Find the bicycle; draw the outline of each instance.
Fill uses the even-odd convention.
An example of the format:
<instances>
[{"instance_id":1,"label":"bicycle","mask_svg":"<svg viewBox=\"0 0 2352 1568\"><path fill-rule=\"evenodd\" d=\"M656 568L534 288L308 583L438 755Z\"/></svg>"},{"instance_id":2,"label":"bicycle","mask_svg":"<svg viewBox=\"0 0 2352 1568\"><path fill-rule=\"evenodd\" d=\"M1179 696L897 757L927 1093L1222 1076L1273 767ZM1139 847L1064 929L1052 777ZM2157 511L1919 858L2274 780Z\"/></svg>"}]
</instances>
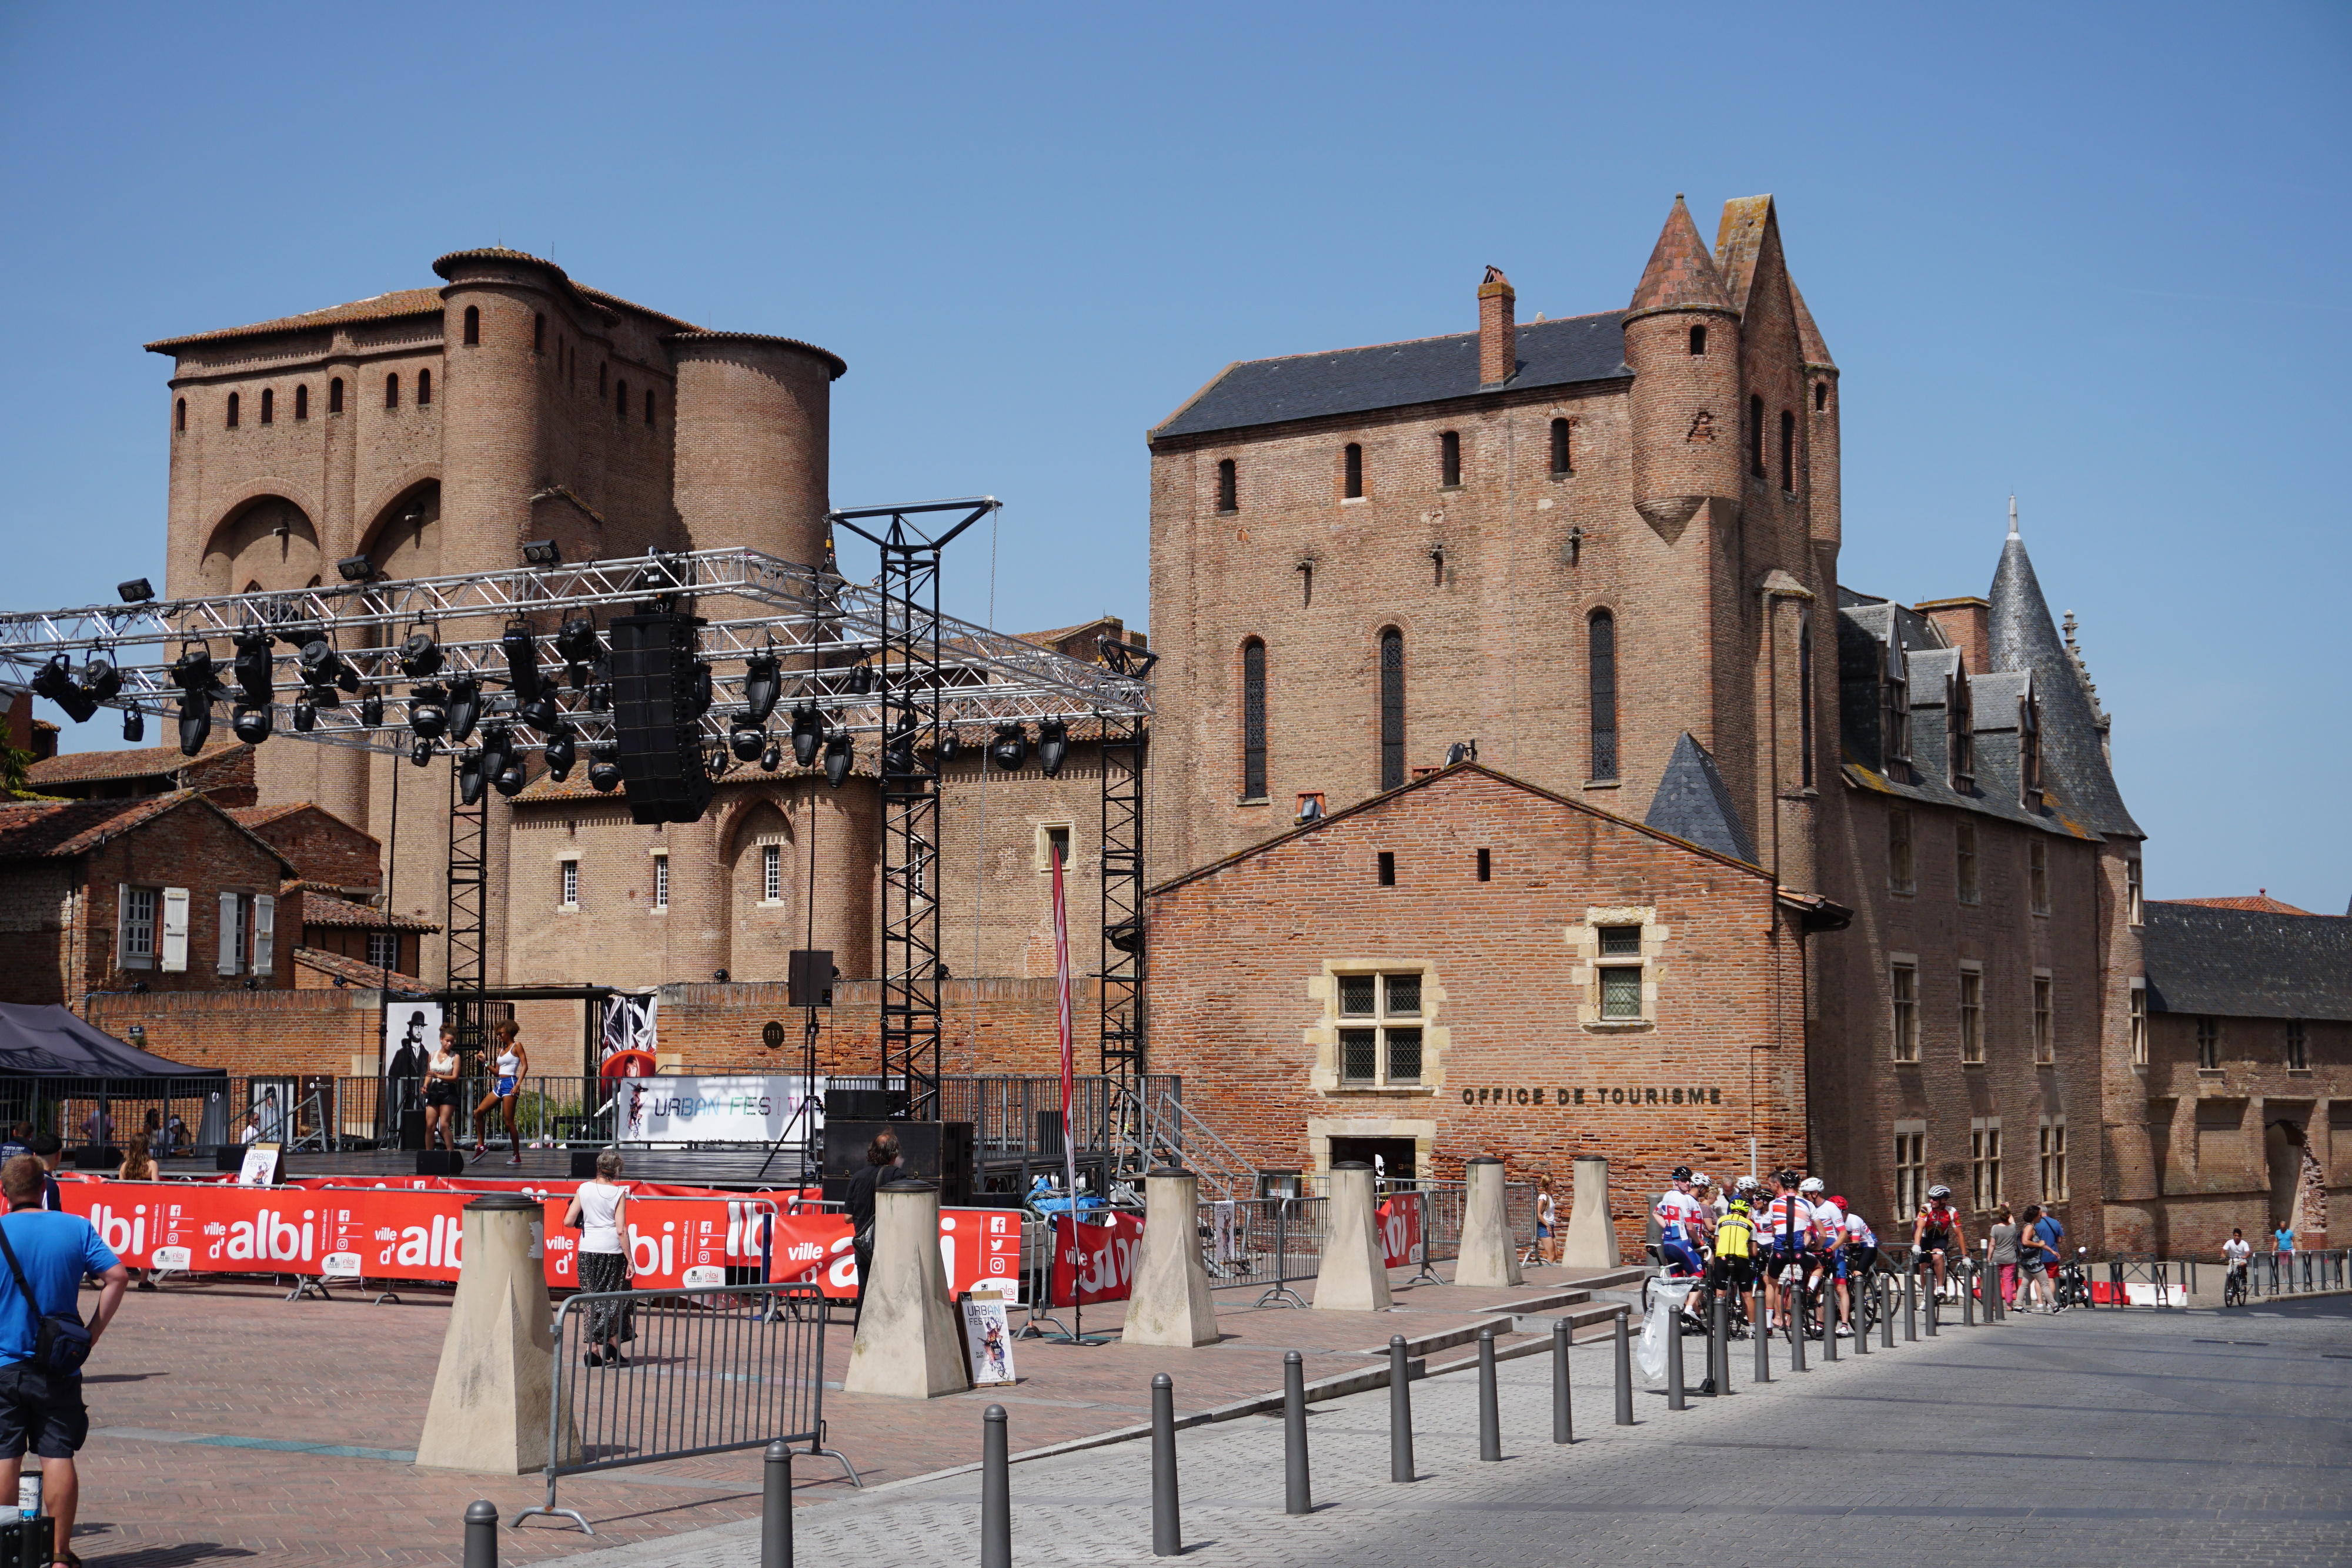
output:
<instances>
[{"instance_id":1,"label":"bicycle","mask_svg":"<svg viewBox=\"0 0 2352 1568\"><path fill-rule=\"evenodd\" d=\"M2243 1264L2232 1264L2226 1270L2222 1304L2225 1309L2246 1305L2249 1300L2248 1271Z\"/></svg>"}]
</instances>

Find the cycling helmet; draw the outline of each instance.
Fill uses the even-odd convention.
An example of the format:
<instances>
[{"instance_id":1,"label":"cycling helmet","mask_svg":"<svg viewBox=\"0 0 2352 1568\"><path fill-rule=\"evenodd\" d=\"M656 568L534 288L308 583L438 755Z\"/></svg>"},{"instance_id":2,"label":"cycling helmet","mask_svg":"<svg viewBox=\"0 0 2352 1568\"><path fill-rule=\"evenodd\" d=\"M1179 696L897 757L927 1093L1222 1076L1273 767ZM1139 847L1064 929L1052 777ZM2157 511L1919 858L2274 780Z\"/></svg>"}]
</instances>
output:
<instances>
[{"instance_id":1,"label":"cycling helmet","mask_svg":"<svg viewBox=\"0 0 2352 1568\"><path fill-rule=\"evenodd\" d=\"M1750 1207L1745 1199L1735 1197L1729 1205L1727 1213L1747 1217L1750 1212Z\"/></svg>"},{"instance_id":2,"label":"cycling helmet","mask_svg":"<svg viewBox=\"0 0 2352 1568\"><path fill-rule=\"evenodd\" d=\"M1711 1186L1711 1180L1706 1172L1697 1172L1690 1177L1692 1184L1696 1186L1704 1188Z\"/></svg>"},{"instance_id":3,"label":"cycling helmet","mask_svg":"<svg viewBox=\"0 0 2352 1568\"><path fill-rule=\"evenodd\" d=\"M1825 1189L1825 1185L1820 1177L1808 1176L1800 1184L1799 1192L1805 1194L1822 1193Z\"/></svg>"},{"instance_id":4,"label":"cycling helmet","mask_svg":"<svg viewBox=\"0 0 2352 1568\"><path fill-rule=\"evenodd\" d=\"M1852 1207L1842 1195L1832 1195L1829 1201L1842 1209L1849 1209Z\"/></svg>"},{"instance_id":5,"label":"cycling helmet","mask_svg":"<svg viewBox=\"0 0 2352 1568\"><path fill-rule=\"evenodd\" d=\"M1692 1180L1692 1168L1685 1165L1675 1167L1672 1173L1672 1179L1678 1182Z\"/></svg>"},{"instance_id":6,"label":"cycling helmet","mask_svg":"<svg viewBox=\"0 0 2352 1568\"><path fill-rule=\"evenodd\" d=\"M1937 1184L1928 1189L1927 1195L1930 1199L1939 1200L1948 1197L1951 1194L1951 1189L1947 1186Z\"/></svg>"},{"instance_id":7,"label":"cycling helmet","mask_svg":"<svg viewBox=\"0 0 2352 1568\"><path fill-rule=\"evenodd\" d=\"M1759 1190L1762 1185L1754 1176L1740 1176L1734 1184L1734 1191L1742 1193Z\"/></svg>"}]
</instances>

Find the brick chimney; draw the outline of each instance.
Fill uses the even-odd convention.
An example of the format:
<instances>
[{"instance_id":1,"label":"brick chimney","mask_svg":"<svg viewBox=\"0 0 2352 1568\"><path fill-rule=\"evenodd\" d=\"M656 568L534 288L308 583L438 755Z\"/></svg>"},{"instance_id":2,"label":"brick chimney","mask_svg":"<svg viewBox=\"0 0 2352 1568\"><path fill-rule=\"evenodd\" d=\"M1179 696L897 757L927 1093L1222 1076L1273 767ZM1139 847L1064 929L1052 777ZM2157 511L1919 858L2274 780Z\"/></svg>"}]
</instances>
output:
<instances>
[{"instance_id":1,"label":"brick chimney","mask_svg":"<svg viewBox=\"0 0 2352 1568\"><path fill-rule=\"evenodd\" d=\"M1499 269L1489 265L1478 290L1479 309L1480 386L1494 387L1508 381L1516 374L1515 290Z\"/></svg>"},{"instance_id":2,"label":"brick chimney","mask_svg":"<svg viewBox=\"0 0 2352 1568\"><path fill-rule=\"evenodd\" d=\"M1976 597L1962 597L1920 602L1913 608L1939 629L1948 644L1962 652L1964 669L1971 675L1989 674L1989 601Z\"/></svg>"}]
</instances>

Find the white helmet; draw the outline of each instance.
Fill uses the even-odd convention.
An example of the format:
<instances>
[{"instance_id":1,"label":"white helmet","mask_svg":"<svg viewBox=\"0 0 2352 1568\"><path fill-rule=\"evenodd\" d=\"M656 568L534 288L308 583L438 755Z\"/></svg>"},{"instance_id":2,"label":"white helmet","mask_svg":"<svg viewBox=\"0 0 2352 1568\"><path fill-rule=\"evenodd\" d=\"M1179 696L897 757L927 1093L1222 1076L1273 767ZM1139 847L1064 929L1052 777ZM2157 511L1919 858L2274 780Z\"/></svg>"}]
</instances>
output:
<instances>
[{"instance_id":1,"label":"white helmet","mask_svg":"<svg viewBox=\"0 0 2352 1568\"><path fill-rule=\"evenodd\" d=\"M1706 1188L1711 1186L1711 1180L1706 1172L1696 1172L1691 1178L1692 1185L1696 1187Z\"/></svg>"},{"instance_id":2,"label":"white helmet","mask_svg":"<svg viewBox=\"0 0 2352 1568\"><path fill-rule=\"evenodd\" d=\"M1741 1176L1735 1181L1735 1190L1741 1192L1754 1191L1760 1189L1761 1184L1758 1178L1752 1176Z\"/></svg>"},{"instance_id":3,"label":"white helmet","mask_svg":"<svg viewBox=\"0 0 2352 1568\"><path fill-rule=\"evenodd\" d=\"M1816 1194L1825 1191L1825 1185L1822 1178L1810 1176L1801 1182L1799 1191L1802 1194Z\"/></svg>"}]
</instances>

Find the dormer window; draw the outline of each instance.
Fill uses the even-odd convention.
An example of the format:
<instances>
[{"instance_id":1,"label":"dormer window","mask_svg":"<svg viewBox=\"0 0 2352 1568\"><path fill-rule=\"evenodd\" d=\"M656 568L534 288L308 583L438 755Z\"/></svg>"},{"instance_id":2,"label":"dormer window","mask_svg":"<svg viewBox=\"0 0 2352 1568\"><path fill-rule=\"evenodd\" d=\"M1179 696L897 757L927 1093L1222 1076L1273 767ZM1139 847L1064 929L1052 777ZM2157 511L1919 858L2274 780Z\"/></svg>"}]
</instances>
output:
<instances>
[{"instance_id":1,"label":"dormer window","mask_svg":"<svg viewBox=\"0 0 2352 1568\"><path fill-rule=\"evenodd\" d=\"M2030 692L2019 699L2019 760L2021 803L2030 809L2042 806L2042 741L2038 721L2038 706Z\"/></svg>"},{"instance_id":2,"label":"dormer window","mask_svg":"<svg viewBox=\"0 0 2352 1568\"><path fill-rule=\"evenodd\" d=\"M1975 786L1974 729L1970 685L1967 674L1957 673L1948 679L1946 707L1948 731L1947 747L1950 787L1958 793L1973 794Z\"/></svg>"},{"instance_id":3,"label":"dormer window","mask_svg":"<svg viewBox=\"0 0 2352 1568\"><path fill-rule=\"evenodd\" d=\"M1885 760L1887 765L1910 760L1910 711L1907 692L1906 664L1899 639L1890 632L1882 677L1882 726L1885 741Z\"/></svg>"}]
</instances>

